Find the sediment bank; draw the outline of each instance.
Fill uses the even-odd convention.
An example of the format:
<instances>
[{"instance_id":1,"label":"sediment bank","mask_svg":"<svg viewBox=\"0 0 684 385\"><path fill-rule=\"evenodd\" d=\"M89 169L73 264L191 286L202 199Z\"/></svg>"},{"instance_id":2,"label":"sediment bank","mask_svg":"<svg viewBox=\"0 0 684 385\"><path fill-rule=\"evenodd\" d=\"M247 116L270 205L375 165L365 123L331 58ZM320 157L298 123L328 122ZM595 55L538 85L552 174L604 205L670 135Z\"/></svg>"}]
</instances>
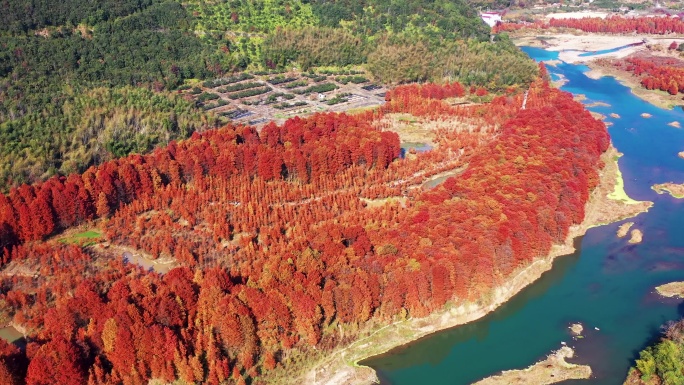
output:
<instances>
[{"instance_id":1,"label":"sediment bank","mask_svg":"<svg viewBox=\"0 0 684 385\"><path fill-rule=\"evenodd\" d=\"M656 291L662 296L667 297L675 297L684 298L684 282L673 282L656 287Z\"/></svg>"},{"instance_id":2,"label":"sediment bank","mask_svg":"<svg viewBox=\"0 0 684 385\"><path fill-rule=\"evenodd\" d=\"M669 193L673 197L679 199L684 199L684 184L679 184L668 182L669 183L657 184L651 188L659 194Z\"/></svg>"},{"instance_id":3,"label":"sediment bank","mask_svg":"<svg viewBox=\"0 0 684 385\"><path fill-rule=\"evenodd\" d=\"M587 379L591 377L592 371L589 366L569 363L564 359L574 357L574 350L569 347L565 346L552 353L545 359L525 369L519 370L508 370L475 383L472 385L500 385L523 384L546 385L574 379Z\"/></svg>"}]
</instances>

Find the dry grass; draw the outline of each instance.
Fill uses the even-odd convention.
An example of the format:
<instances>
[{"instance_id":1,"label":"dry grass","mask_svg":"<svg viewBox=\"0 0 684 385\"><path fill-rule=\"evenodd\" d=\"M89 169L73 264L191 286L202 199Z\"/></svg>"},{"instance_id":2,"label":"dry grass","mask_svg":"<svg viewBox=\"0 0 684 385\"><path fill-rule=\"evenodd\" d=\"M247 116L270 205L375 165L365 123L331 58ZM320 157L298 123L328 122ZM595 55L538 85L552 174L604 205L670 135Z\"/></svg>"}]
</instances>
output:
<instances>
[{"instance_id":1,"label":"dry grass","mask_svg":"<svg viewBox=\"0 0 684 385\"><path fill-rule=\"evenodd\" d=\"M401 142L414 143L424 143L432 146L436 146L435 139L435 134L438 130L443 129L459 132L472 131L475 127L471 124L465 123L459 118L455 118L434 120L417 117L407 113L394 113L386 115L375 124L379 127L383 127L386 130L395 132L399 135Z\"/></svg>"},{"instance_id":2,"label":"dry grass","mask_svg":"<svg viewBox=\"0 0 684 385\"><path fill-rule=\"evenodd\" d=\"M625 237L628 233L632 225L633 227L634 223L635 222L627 222L618 227L617 235L620 239L621 238Z\"/></svg>"},{"instance_id":3,"label":"dry grass","mask_svg":"<svg viewBox=\"0 0 684 385\"><path fill-rule=\"evenodd\" d=\"M401 197L391 197L376 199L361 198L362 201L365 202L368 208L381 207L388 203L393 204L398 203L401 207L405 207L408 200L408 198L403 196Z\"/></svg>"},{"instance_id":4,"label":"dry grass","mask_svg":"<svg viewBox=\"0 0 684 385\"><path fill-rule=\"evenodd\" d=\"M575 352L570 348L565 346L560 349L550 354L546 359L535 364L525 369L505 371L498 375L490 377L475 383L474 385L495 385L528 384L541 385L552 384L563 381L573 379L586 379L590 378L592 371L589 366L572 364L565 361L566 358L572 358Z\"/></svg>"},{"instance_id":5,"label":"dry grass","mask_svg":"<svg viewBox=\"0 0 684 385\"><path fill-rule=\"evenodd\" d=\"M663 285L656 287L657 292L664 297L675 297L684 298L684 282L670 282L672 283L667 283Z\"/></svg>"},{"instance_id":6,"label":"dry grass","mask_svg":"<svg viewBox=\"0 0 684 385\"><path fill-rule=\"evenodd\" d=\"M666 183L653 185L651 188L659 194L669 193L672 197L680 199L684 198L684 184L677 184L670 182Z\"/></svg>"},{"instance_id":7,"label":"dry grass","mask_svg":"<svg viewBox=\"0 0 684 385\"><path fill-rule=\"evenodd\" d=\"M631 231L631 236L629 241L627 242L630 244L637 244L642 242L643 238L643 233L641 230L635 229Z\"/></svg>"},{"instance_id":8,"label":"dry grass","mask_svg":"<svg viewBox=\"0 0 684 385\"><path fill-rule=\"evenodd\" d=\"M675 297L684 298L684 282L674 282L666 284L656 287L656 291L662 296L667 297Z\"/></svg>"}]
</instances>

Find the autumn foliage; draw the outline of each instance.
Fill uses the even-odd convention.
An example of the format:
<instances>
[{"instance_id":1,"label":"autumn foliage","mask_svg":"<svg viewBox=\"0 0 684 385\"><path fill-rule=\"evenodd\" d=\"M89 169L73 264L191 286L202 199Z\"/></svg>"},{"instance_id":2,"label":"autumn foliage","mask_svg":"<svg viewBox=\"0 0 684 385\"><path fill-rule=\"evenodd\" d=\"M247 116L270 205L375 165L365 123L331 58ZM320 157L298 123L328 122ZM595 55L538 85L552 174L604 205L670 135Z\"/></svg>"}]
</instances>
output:
<instances>
[{"instance_id":1,"label":"autumn foliage","mask_svg":"<svg viewBox=\"0 0 684 385\"><path fill-rule=\"evenodd\" d=\"M387 102L381 109L357 115L323 114L289 120L281 126L270 124L261 129L231 126L197 135L144 156L133 156L106 163L79 175L51 179L40 185L18 187L0 198L0 243L4 249L0 279L0 298L14 322L28 329L28 344L24 354L0 345L0 375L33 385L46 383L135 384L154 379L207 383L264 381L269 372L285 364L291 349L327 351L354 340L355 332L341 334L338 329L361 330L406 316L421 317L449 303L477 299L566 237L570 225L581 221L589 190L598 184L599 157L610 141L604 127L567 94L538 81L530 90L525 111L521 95L497 97L487 105L453 106L448 99L466 93L459 84L403 86L387 93ZM443 122L436 132L435 150L400 159L399 139L384 119L396 113L409 113L421 119ZM53 233L101 217L107 244L84 247L48 239ZM173 258L180 266L165 274L147 272L123 261L120 248L134 249L152 258ZM424 178L461 167L465 172L430 190L419 188ZM387 204L370 205L368 201L390 198Z\"/></svg>"},{"instance_id":2,"label":"autumn foliage","mask_svg":"<svg viewBox=\"0 0 684 385\"><path fill-rule=\"evenodd\" d=\"M604 18L582 18L574 19L570 18L549 20L549 27L560 27L578 29L585 32L618 34L635 32L639 34L657 34L661 35L671 33L675 33L679 34L684 33L684 22L680 18L666 17L632 17L611 16Z\"/></svg>"},{"instance_id":3,"label":"autumn foliage","mask_svg":"<svg viewBox=\"0 0 684 385\"><path fill-rule=\"evenodd\" d=\"M662 35L671 33L684 34L684 22L680 18L672 17L647 17L643 16L635 17L610 16L605 18L595 17L551 19L547 22L521 23L502 23L494 27L495 32L508 32L526 28L531 29L570 28L592 33L622 34L627 33L650 34L655 34Z\"/></svg>"},{"instance_id":4,"label":"autumn foliage","mask_svg":"<svg viewBox=\"0 0 684 385\"><path fill-rule=\"evenodd\" d=\"M651 58L629 57L624 60L611 62L616 68L630 72L635 76L641 78L640 82L643 87L650 90L657 89L667 92L672 95L676 95L679 93L684 93L684 64L682 61L670 58Z\"/></svg>"}]
</instances>

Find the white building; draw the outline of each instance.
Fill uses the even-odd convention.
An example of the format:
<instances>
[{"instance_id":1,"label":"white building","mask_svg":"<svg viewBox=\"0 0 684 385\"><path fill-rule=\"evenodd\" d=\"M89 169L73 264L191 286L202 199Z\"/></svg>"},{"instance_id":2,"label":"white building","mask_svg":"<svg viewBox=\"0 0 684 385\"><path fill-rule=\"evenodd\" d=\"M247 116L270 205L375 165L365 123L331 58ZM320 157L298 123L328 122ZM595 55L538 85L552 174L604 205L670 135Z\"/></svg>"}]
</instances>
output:
<instances>
[{"instance_id":1,"label":"white building","mask_svg":"<svg viewBox=\"0 0 684 385\"><path fill-rule=\"evenodd\" d=\"M489 27L494 27L497 23L502 21L501 16L499 13L493 12L484 12L480 14L482 19Z\"/></svg>"}]
</instances>

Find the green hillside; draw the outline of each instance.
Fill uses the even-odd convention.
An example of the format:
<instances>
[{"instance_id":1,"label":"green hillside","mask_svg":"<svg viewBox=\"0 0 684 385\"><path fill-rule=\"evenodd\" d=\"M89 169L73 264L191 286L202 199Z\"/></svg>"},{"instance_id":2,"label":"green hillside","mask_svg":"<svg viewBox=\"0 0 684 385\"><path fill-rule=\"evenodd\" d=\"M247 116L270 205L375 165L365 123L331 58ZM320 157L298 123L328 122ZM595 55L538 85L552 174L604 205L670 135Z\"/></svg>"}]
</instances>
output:
<instances>
[{"instance_id":1,"label":"green hillside","mask_svg":"<svg viewBox=\"0 0 684 385\"><path fill-rule=\"evenodd\" d=\"M0 183L5 189L12 184L37 181L54 174L82 171L93 164L128 153L146 151L155 146L189 135L193 130L220 123L190 102L168 93L197 80L221 78L235 72L299 68L365 66L377 81L392 84L403 82L448 79L485 86L494 91L530 82L537 67L502 35L490 42L489 30L465 1L347 0L174 1L170 0L103 1L67 0L58 2L17 0L0 2Z\"/></svg>"}]
</instances>

